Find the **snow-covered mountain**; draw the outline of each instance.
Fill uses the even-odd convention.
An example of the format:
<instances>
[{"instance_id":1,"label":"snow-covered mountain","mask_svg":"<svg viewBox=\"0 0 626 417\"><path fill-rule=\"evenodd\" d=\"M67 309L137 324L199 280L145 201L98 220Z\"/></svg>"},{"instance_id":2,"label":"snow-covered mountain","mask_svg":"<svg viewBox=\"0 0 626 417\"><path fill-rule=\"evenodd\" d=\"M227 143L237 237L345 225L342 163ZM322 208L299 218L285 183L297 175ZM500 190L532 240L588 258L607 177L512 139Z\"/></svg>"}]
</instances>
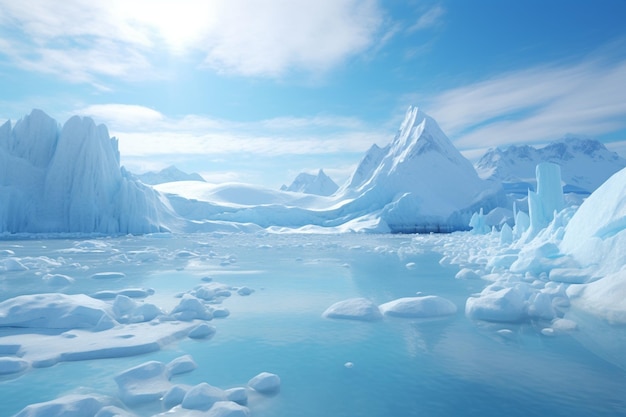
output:
<instances>
[{"instance_id":1,"label":"snow-covered mountain","mask_svg":"<svg viewBox=\"0 0 626 417\"><path fill-rule=\"evenodd\" d=\"M336 192L339 187L337 184L320 169L316 175L305 173L300 173L289 186L284 185L281 187L281 191L299 192L307 194L311 194L325 196L329 196Z\"/></svg>"},{"instance_id":2,"label":"snow-covered mountain","mask_svg":"<svg viewBox=\"0 0 626 417\"><path fill-rule=\"evenodd\" d=\"M0 129L0 232L19 233L23 232L102 233L106 234L155 232L168 229L166 225L173 222L173 215L162 201L160 194L136 180L120 166L120 158L117 139L110 137L105 125L96 125L92 119L73 116L61 127L41 110L33 110L31 114L21 119L12 128L9 120Z\"/></svg>"},{"instance_id":3,"label":"snow-covered mountain","mask_svg":"<svg viewBox=\"0 0 626 417\"><path fill-rule=\"evenodd\" d=\"M152 171L141 174L134 174L138 179L145 184L154 185L171 182L184 181L205 181L201 175L197 173L193 173L189 174L180 170L174 166L170 166L157 172Z\"/></svg>"},{"instance_id":4,"label":"snow-covered mountain","mask_svg":"<svg viewBox=\"0 0 626 417\"><path fill-rule=\"evenodd\" d=\"M468 211L480 200L488 207L490 202L484 199L496 193L497 189L479 178L472 164L458 151L433 119L415 107L410 107L394 140L384 148L376 146L371 147L347 183L340 192L355 199L349 206L383 209L380 216L392 231L448 231L464 229L469 221Z\"/></svg>"},{"instance_id":5,"label":"snow-covered mountain","mask_svg":"<svg viewBox=\"0 0 626 417\"><path fill-rule=\"evenodd\" d=\"M609 151L602 143L596 140L569 135L540 149L528 145L520 146L512 146L503 150L499 148L490 149L476 164L476 168L480 176L485 179L497 182L504 182L507 188L525 193L528 187L534 181L535 167L542 162L551 162L560 165L565 191L584 193L591 193L609 178L613 174L626 166L626 160L614 152Z\"/></svg>"},{"instance_id":6,"label":"snow-covered mountain","mask_svg":"<svg viewBox=\"0 0 626 417\"><path fill-rule=\"evenodd\" d=\"M480 179L471 163L459 153L434 120L416 108L409 108L396 137L385 147L372 146L346 184L329 197L260 189L243 184L222 184L218 186L194 182L158 185L156 189L168 195L175 210L182 216L198 221L206 220L256 224L262 227L316 230L368 230L380 232L411 232L450 231L467 229L470 217L479 207L494 208L500 188Z\"/></svg>"}]
</instances>

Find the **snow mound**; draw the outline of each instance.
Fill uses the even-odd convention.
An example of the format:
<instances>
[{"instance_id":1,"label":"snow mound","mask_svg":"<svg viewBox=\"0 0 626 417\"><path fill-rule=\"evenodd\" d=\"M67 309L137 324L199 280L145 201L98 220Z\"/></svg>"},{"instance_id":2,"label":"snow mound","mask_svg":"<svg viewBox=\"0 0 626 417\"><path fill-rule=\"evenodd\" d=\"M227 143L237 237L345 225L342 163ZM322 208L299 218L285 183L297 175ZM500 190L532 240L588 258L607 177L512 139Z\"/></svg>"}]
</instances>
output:
<instances>
[{"instance_id":1,"label":"snow mound","mask_svg":"<svg viewBox=\"0 0 626 417\"><path fill-rule=\"evenodd\" d=\"M338 319L344 319L368 321L372 321L381 319L382 315L377 305L365 298L353 298L338 302L330 306L322 315L324 317Z\"/></svg>"},{"instance_id":2,"label":"snow mound","mask_svg":"<svg viewBox=\"0 0 626 417\"><path fill-rule=\"evenodd\" d=\"M397 299L381 305L379 307L383 314L394 317L413 318L425 318L443 316L455 314L457 310L456 305L449 300L445 298L437 296L424 296L420 297L408 297Z\"/></svg>"}]
</instances>

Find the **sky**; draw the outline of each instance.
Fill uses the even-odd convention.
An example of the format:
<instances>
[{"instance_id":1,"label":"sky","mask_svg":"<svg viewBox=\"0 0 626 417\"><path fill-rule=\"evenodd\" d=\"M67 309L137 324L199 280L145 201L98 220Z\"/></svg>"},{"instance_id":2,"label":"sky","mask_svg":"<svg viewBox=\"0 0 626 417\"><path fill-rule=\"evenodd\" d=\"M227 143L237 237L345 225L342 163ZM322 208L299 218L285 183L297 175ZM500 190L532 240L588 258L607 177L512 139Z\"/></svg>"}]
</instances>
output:
<instances>
[{"instance_id":1,"label":"sky","mask_svg":"<svg viewBox=\"0 0 626 417\"><path fill-rule=\"evenodd\" d=\"M173 165L187 172L199 172L209 183L242 182L273 188L290 183L298 173L324 171L340 185L347 180L366 151L375 143L382 147L392 140L409 106L416 106L434 118L459 150L473 162L491 147L525 144L540 146L571 133L601 139L611 150L626 154L626 0L548 0L438 0L208 0L64 0L0 0L0 120L16 121L38 107L62 124L73 115L91 116L118 138L122 164L133 173L157 170Z\"/></svg>"}]
</instances>

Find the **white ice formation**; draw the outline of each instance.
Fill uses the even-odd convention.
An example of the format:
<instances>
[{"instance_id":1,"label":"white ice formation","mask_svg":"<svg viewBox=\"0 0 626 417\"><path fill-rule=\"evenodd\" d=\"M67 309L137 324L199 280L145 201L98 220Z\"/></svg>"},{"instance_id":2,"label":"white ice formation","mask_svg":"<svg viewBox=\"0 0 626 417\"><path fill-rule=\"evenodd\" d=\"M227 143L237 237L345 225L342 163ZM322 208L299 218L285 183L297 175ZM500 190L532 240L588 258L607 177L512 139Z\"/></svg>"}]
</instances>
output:
<instances>
[{"instance_id":1,"label":"white ice formation","mask_svg":"<svg viewBox=\"0 0 626 417\"><path fill-rule=\"evenodd\" d=\"M476 274L492 282L479 294L467 300L465 311L467 316L473 319L497 322L514 322L537 320L548 323L544 335L577 327L563 325L563 316L573 307L612 323L626 323L626 303L623 296L626 291L624 276L626 261L626 169L617 172L587 198L579 208L563 207L559 167L553 164L540 164L537 168L537 192L529 191L530 213L528 220L521 216L513 231L492 232L485 235L466 235L483 241L463 244L484 246L481 252L457 257L455 262L466 266L458 275L462 277Z\"/></svg>"},{"instance_id":2,"label":"white ice formation","mask_svg":"<svg viewBox=\"0 0 626 417\"><path fill-rule=\"evenodd\" d=\"M9 121L0 128L0 191L3 196L0 206L0 232L19 233L40 233L69 232L113 234L158 232L167 230L166 224L171 222L171 215L157 192L133 179L131 175L120 166L120 157L116 138L110 138L105 125L96 125L91 118L71 117L61 129L55 121L40 110L33 110L31 114L18 121L12 129Z\"/></svg>"}]
</instances>

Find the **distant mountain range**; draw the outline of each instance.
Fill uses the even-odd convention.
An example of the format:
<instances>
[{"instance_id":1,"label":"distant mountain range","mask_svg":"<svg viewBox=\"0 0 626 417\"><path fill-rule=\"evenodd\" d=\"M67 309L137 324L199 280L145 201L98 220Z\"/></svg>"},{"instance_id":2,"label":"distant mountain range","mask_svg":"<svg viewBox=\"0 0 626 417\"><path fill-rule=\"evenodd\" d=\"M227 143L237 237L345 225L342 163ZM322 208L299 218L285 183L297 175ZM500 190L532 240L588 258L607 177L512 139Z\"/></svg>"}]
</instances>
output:
<instances>
[{"instance_id":1,"label":"distant mountain range","mask_svg":"<svg viewBox=\"0 0 626 417\"><path fill-rule=\"evenodd\" d=\"M551 162L560 165L564 191L590 194L612 175L626 166L626 159L621 157L617 153L609 151L601 142L588 138L569 135L542 148L536 148L528 145L520 146L511 146L503 150L499 148L490 149L474 166L481 178L494 182L501 182L506 190L525 193L529 186L534 187L535 167L541 162Z\"/></svg>"},{"instance_id":2,"label":"distant mountain range","mask_svg":"<svg viewBox=\"0 0 626 417\"><path fill-rule=\"evenodd\" d=\"M283 191L298 192L323 196L329 196L336 192L339 187L337 184L320 169L317 175L306 173L300 173L289 186L283 185L280 189Z\"/></svg>"},{"instance_id":3,"label":"distant mountain range","mask_svg":"<svg viewBox=\"0 0 626 417\"><path fill-rule=\"evenodd\" d=\"M143 184L154 185L171 182L184 181L205 181L201 175L194 173L189 174L180 170L174 166L170 166L157 172L152 171L141 174L134 174Z\"/></svg>"},{"instance_id":4,"label":"distant mountain range","mask_svg":"<svg viewBox=\"0 0 626 417\"><path fill-rule=\"evenodd\" d=\"M445 232L467 229L472 214L482 208L486 213L500 211L510 212L514 201L523 201L519 196L534 188L535 166L544 161L560 164L566 190L588 195L611 175L626 166L626 160L609 151L599 142L586 138L568 137L539 149L529 146L513 146L505 150L492 149L474 166L462 156L433 119L418 109L411 106L394 138L384 147L373 145L365 155L348 181L339 188L321 169L317 175L301 174L284 192L247 184L208 184L197 174L186 174L172 166L160 172L134 176L121 167L117 140L109 136L106 126L96 124L88 117L73 116L62 127L42 111L35 110L12 126L10 121L0 126L0 233L88 233L111 234L127 233L219 231L298 230L306 231Z\"/></svg>"}]
</instances>

